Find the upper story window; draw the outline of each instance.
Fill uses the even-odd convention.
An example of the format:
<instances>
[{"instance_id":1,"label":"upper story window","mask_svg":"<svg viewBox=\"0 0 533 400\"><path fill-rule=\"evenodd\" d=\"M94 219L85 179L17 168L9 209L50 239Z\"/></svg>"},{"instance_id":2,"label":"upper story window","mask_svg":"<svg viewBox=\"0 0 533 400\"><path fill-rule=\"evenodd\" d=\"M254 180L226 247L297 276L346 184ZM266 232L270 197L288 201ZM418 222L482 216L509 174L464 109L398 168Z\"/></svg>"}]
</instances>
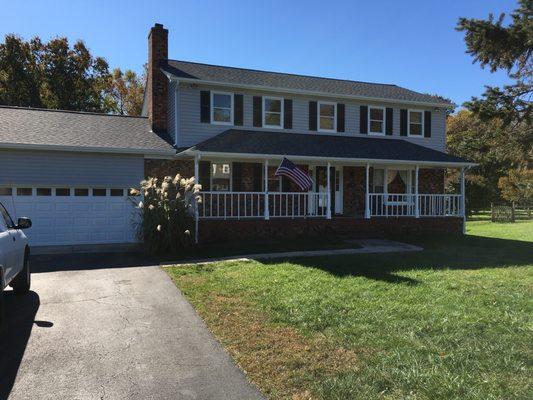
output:
<instances>
[{"instance_id":1,"label":"upper story window","mask_svg":"<svg viewBox=\"0 0 533 400\"><path fill-rule=\"evenodd\" d=\"M211 122L214 124L220 124L233 125L234 110L233 99L233 94L226 92L211 92Z\"/></svg>"},{"instance_id":2,"label":"upper story window","mask_svg":"<svg viewBox=\"0 0 533 400\"><path fill-rule=\"evenodd\" d=\"M276 97L263 97L263 127L278 128L282 128L283 118L283 99Z\"/></svg>"},{"instance_id":3,"label":"upper story window","mask_svg":"<svg viewBox=\"0 0 533 400\"><path fill-rule=\"evenodd\" d=\"M336 119L337 115L336 111L337 105L336 103L328 102L318 102L318 119L319 117L318 126L320 131L324 131L335 132L336 130Z\"/></svg>"},{"instance_id":4,"label":"upper story window","mask_svg":"<svg viewBox=\"0 0 533 400\"><path fill-rule=\"evenodd\" d=\"M423 128L423 111L417 110L408 110L408 135L411 136L421 137L424 135Z\"/></svg>"},{"instance_id":5,"label":"upper story window","mask_svg":"<svg viewBox=\"0 0 533 400\"><path fill-rule=\"evenodd\" d=\"M368 131L370 134L381 135L385 134L385 108L381 107L368 107Z\"/></svg>"}]
</instances>

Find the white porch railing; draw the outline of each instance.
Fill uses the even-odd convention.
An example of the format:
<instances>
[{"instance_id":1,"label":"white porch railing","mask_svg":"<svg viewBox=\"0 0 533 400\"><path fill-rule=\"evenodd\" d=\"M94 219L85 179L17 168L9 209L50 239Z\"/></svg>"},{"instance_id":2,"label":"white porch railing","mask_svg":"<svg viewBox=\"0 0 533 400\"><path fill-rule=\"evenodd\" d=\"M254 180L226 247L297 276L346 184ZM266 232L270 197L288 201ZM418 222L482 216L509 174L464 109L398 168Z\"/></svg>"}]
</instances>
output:
<instances>
[{"instance_id":1,"label":"white porch railing","mask_svg":"<svg viewBox=\"0 0 533 400\"><path fill-rule=\"evenodd\" d=\"M235 219L258 218L273 218L280 217L287 218L326 217L327 209L327 193L305 192L224 192L209 191L209 192L199 192L200 200L198 207L198 217L202 219ZM268 203L268 209L265 208Z\"/></svg>"},{"instance_id":2,"label":"white porch railing","mask_svg":"<svg viewBox=\"0 0 533 400\"><path fill-rule=\"evenodd\" d=\"M369 203L370 217L400 217L404 216L413 217L449 217L454 216L458 217L463 216L461 208L461 195L457 194L393 194L372 193L368 194Z\"/></svg>"}]
</instances>

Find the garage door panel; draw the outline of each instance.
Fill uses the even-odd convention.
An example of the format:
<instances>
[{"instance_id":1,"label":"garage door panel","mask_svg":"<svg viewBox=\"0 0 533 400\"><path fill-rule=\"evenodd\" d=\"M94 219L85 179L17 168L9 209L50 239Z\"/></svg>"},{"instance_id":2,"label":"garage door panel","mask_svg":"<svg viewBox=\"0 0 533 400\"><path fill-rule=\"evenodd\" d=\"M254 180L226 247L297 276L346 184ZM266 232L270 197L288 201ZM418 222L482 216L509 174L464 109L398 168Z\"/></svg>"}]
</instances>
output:
<instances>
[{"instance_id":1,"label":"garage door panel","mask_svg":"<svg viewBox=\"0 0 533 400\"><path fill-rule=\"evenodd\" d=\"M96 244L136 242L135 228L132 223L137 218L133 216L138 213L132 201L126 197L109 196L109 190L106 196L56 196L54 189L51 196L35 196L36 191L34 188L32 196L0 196L0 200L6 207L13 217L25 216L32 219L33 227L25 231L30 241L33 246L50 245ZM70 193L74 193L73 187Z\"/></svg>"}]
</instances>

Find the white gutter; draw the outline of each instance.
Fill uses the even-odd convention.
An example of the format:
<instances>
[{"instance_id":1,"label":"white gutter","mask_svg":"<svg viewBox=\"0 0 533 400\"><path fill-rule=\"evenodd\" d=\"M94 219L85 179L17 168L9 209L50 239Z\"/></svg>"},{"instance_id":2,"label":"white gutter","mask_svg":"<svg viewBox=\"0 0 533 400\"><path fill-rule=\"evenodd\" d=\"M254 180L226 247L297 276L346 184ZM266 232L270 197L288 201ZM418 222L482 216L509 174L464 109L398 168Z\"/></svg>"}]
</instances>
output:
<instances>
[{"instance_id":1,"label":"white gutter","mask_svg":"<svg viewBox=\"0 0 533 400\"><path fill-rule=\"evenodd\" d=\"M102 153L132 154L136 154L148 156L152 156L173 158L176 154L175 150L163 150L134 148L119 148L105 147L83 146L69 146L57 145L37 144L15 143L4 143L0 143L0 149L23 150L41 150L54 151L77 152Z\"/></svg>"},{"instance_id":2,"label":"white gutter","mask_svg":"<svg viewBox=\"0 0 533 400\"><path fill-rule=\"evenodd\" d=\"M292 160L304 161L335 162L344 163L349 162L363 165L367 163L378 164L401 164L440 167L471 167L477 165L476 163L423 161L397 160L372 159L360 158L325 157L315 156L304 156L285 154L286 155L272 154L261 154L239 153L213 152L207 152L188 149L180 153L176 154L176 157L201 155L203 157L222 157L248 159L263 159L267 158L272 159L280 159L286 157Z\"/></svg>"},{"instance_id":3,"label":"white gutter","mask_svg":"<svg viewBox=\"0 0 533 400\"><path fill-rule=\"evenodd\" d=\"M182 82L213 86L228 87L282 93L296 94L314 97L319 97L356 100L377 102L386 103L403 104L450 109L454 109L458 105L447 103L435 103L414 101L365 96L338 94L303 90L255 85L217 82L190 78L176 77L172 74L162 70L169 80L176 81L177 83Z\"/></svg>"}]
</instances>

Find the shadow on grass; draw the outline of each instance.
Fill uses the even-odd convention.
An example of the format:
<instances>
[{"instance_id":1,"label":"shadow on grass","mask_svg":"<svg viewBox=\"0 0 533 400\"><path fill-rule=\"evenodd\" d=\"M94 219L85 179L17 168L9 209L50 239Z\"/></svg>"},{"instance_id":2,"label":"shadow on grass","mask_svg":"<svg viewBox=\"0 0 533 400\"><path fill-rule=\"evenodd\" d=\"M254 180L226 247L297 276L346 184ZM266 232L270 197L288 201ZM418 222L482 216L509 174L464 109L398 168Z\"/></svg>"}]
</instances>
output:
<instances>
[{"instance_id":1,"label":"shadow on grass","mask_svg":"<svg viewBox=\"0 0 533 400\"><path fill-rule=\"evenodd\" d=\"M293 258L287 261L306 267L319 269L339 277L363 276L369 279L390 283L414 285L421 283L418 280L395 274L400 271L457 269L470 270L486 268L505 268L515 266L533 265L533 243L521 241L473 236L467 236L461 237L455 236L436 235L429 237L391 237L391 239L411 243L421 246L425 249L420 252L345 255L335 256ZM279 260L263 260L263 264L279 264Z\"/></svg>"}]
</instances>

